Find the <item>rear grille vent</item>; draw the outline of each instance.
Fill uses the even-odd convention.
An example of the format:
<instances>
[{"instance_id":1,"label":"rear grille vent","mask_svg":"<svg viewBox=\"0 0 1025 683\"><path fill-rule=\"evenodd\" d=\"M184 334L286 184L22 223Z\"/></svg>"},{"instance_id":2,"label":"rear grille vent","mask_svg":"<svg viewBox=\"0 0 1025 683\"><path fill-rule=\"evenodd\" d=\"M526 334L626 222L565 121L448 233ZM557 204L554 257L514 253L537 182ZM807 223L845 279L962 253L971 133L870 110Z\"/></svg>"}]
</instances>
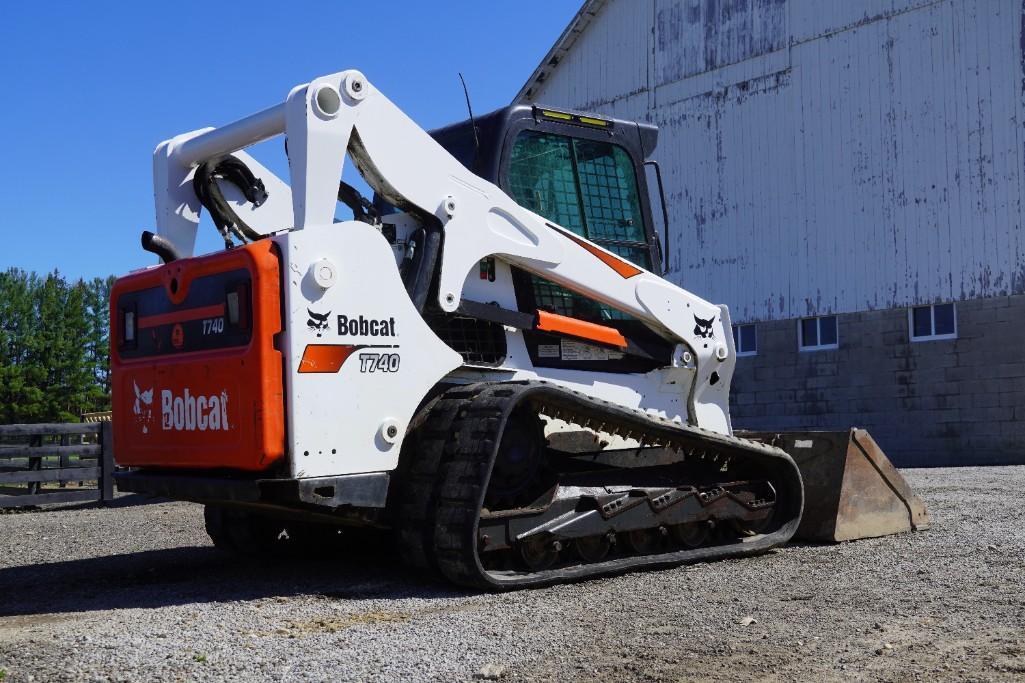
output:
<instances>
[{"instance_id":1,"label":"rear grille vent","mask_svg":"<svg viewBox=\"0 0 1025 683\"><path fill-rule=\"evenodd\" d=\"M499 366L504 362L507 351L506 338L503 326L497 323L461 316L439 316L430 320L429 324L439 338L462 356L464 363L479 365Z\"/></svg>"}]
</instances>

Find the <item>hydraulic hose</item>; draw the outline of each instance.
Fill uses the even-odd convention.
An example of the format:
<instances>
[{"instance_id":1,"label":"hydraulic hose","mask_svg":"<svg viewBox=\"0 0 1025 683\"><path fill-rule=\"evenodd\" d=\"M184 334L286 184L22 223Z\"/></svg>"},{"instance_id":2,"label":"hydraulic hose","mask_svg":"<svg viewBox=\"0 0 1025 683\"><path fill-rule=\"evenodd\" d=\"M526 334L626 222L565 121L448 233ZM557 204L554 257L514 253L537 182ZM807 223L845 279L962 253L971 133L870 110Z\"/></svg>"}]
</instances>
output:
<instances>
[{"instance_id":1,"label":"hydraulic hose","mask_svg":"<svg viewBox=\"0 0 1025 683\"><path fill-rule=\"evenodd\" d=\"M241 190L247 201L258 207L266 201L268 194L262 181L253 174L247 166L234 156L227 155L207 160L197 168L193 181L193 187L197 197L210 214L227 247L233 246L231 235L237 237L243 242L260 239L262 235L251 228L238 216L224 197L216 180L221 180L232 183Z\"/></svg>"}]
</instances>

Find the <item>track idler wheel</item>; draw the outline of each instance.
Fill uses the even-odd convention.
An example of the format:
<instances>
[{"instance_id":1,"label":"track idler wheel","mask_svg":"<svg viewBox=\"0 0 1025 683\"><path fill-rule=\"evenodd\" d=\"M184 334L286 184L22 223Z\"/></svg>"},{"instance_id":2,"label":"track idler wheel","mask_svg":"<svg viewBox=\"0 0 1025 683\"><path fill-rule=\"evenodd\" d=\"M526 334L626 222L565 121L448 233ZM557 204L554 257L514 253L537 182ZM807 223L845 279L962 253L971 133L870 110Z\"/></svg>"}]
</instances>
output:
<instances>
[{"instance_id":1,"label":"track idler wheel","mask_svg":"<svg viewBox=\"0 0 1025 683\"><path fill-rule=\"evenodd\" d=\"M679 544L687 548L694 549L702 546L708 540L710 533L710 524L707 522L693 522L689 523L672 525L670 531L672 538Z\"/></svg>"},{"instance_id":2,"label":"track idler wheel","mask_svg":"<svg viewBox=\"0 0 1025 683\"><path fill-rule=\"evenodd\" d=\"M581 560L587 563L594 563L599 562L607 556L611 548L611 542L608 535L596 535L577 539L573 543L573 548Z\"/></svg>"},{"instance_id":3,"label":"track idler wheel","mask_svg":"<svg viewBox=\"0 0 1025 683\"><path fill-rule=\"evenodd\" d=\"M543 539L531 539L520 543L518 548L521 559L526 567L532 571L540 571L550 568L557 561L562 547L560 542Z\"/></svg>"},{"instance_id":4,"label":"track idler wheel","mask_svg":"<svg viewBox=\"0 0 1025 683\"><path fill-rule=\"evenodd\" d=\"M626 539L629 546L636 553L642 555L654 554L660 551L663 545L664 539L669 531L664 527L659 527L655 528L649 528L630 531L626 533Z\"/></svg>"}]
</instances>

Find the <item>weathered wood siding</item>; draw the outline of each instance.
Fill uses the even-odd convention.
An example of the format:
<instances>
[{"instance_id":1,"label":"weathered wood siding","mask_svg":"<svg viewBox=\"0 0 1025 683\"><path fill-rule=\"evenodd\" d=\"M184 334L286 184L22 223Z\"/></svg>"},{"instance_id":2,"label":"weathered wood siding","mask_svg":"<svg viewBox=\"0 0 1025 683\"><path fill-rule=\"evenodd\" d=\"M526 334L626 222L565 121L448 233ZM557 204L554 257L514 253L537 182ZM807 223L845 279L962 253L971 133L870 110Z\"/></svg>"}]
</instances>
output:
<instances>
[{"instance_id":1,"label":"weathered wood siding","mask_svg":"<svg viewBox=\"0 0 1025 683\"><path fill-rule=\"evenodd\" d=\"M700 295L730 305L735 320L748 321L899 307L912 304L1025 293L1025 233L1022 222L1025 69L1022 0L609 0L535 94L538 102L652 121L661 127L660 149L674 229L671 278Z\"/></svg>"}]
</instances>

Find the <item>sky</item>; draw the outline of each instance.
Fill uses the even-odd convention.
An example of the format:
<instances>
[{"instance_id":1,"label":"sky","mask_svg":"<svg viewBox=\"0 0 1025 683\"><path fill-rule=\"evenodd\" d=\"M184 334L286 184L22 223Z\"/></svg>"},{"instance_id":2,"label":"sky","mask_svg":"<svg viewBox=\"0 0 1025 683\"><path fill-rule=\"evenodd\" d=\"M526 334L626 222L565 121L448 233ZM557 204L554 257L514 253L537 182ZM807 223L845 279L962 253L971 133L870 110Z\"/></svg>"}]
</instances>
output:
<instances>
[{"instance_id":1,"label":"sky","mask_svg":"<svg viewBox=\"0 0 1025 683\"><path fill-rule=\"evenodd\" d=\"M213 0L56 2L41 0L29 3L4 2L0 14L0 119L0 270L15 267L42 273L56 269L72 279L122 274L155 261L139 245L140 231L155 228L152 186L152 151L160 141L197 128L222 125L282 101L292 87L328 73L355 68L426 130L466 118L466 105L457 72L465 76L476 115L507 105L580 7L580 0L521 0L517 2L375 0L218 2ZM203 221L196 251L209 251L223 245L210 224Z\"/></svg>"}]
</instances>

